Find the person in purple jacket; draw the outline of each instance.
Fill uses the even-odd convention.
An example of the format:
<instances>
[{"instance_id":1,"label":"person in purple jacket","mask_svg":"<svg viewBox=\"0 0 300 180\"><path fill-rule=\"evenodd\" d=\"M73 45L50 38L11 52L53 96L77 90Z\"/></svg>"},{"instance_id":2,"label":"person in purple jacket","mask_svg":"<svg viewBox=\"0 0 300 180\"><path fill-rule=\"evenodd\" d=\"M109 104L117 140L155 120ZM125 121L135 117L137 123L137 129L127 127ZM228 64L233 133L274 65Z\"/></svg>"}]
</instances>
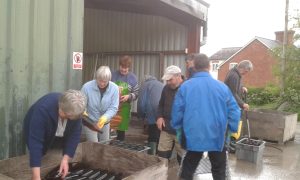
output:
<instances>
[{"instance_id":1,"label":"person in purple jacket","mask_svg":"<svg viewBox=\"0 0 300 180\"><path fill-rule=\"evenodd\" d=\"M81 117L86 107L86 97L81 91L73 90L68 90L62 94L60 93L50 93L42 97L31 106L25 117L23 129L27 146L29 150L30 162L30 166L32 169L32 180L40 180L40 169L42 156L46 154L47 150L53 147L59 141L63 141L63 156L60 165L59 172L63 178L67 175L69 167L68 166L68 161L75 153L76 148L80 140L81 130Z\"/></svg>"}]
</instances>

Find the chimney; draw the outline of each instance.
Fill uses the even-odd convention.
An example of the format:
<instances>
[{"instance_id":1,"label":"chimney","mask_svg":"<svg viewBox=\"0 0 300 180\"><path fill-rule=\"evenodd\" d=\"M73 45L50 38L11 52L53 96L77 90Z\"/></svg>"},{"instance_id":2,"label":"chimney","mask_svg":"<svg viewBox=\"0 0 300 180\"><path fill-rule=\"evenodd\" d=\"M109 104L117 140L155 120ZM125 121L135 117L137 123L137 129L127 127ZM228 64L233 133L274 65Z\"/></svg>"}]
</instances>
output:
<instances>
[{"instance_id":1,"label":"chimney","mask_svg":"<svg viewBox=\"0 0 300 180\"><path fill-rule=\"evenodd\" d=\"M293 40L294 35L295 31L291 30L288 30L287 41L287 45L292 45L294 41ZM275 31L276 39L276 40L282 43L283 43L284 37L284 31L277 31L276 33Z\"/></svg>"}]
</instances>

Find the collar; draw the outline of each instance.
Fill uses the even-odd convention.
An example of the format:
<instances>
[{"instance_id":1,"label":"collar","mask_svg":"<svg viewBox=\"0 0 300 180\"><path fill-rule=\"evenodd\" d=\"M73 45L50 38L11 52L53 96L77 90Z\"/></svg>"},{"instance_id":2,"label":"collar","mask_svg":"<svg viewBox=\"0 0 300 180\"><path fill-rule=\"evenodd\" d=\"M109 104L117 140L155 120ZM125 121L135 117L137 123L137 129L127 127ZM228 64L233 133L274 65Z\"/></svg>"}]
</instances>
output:
<instances>
[{"instance_id":1,"label":"collar","mask_svg":"<svg viewBox=\"0 0 300 180\"><path fill-rule=\"evenodd\" d=\"M199 71L201 72L195 72L192 77L192 78L197 77L207 77L211 76L209 72L203 71Z\"/></svg>"},{"instance_id":2,"label":"collar","mask_svg":"<svg viewBox=\"0 0 300 180\"><path fill-rule=\"evenodd\" d=\"M235 68L234 66L233 71L234 71L239 75L237 76L241 77L241 75L236 66Z\"/></svg>"},{"instance_id":3,"label":"collar","mask_svg":"<svg viewBox=\"0 0 300 180\"><path fill-rule=\"evenodd\" d=\"M99 90L100 92L100 89L98 85L96 80L94 78L93 82L94 80L93 85L93 89L98 91ZM105 90L108 90L110 86L110 82L112 81L109 81L107 87L106 86Z\"/></svg>"}]
</instances>

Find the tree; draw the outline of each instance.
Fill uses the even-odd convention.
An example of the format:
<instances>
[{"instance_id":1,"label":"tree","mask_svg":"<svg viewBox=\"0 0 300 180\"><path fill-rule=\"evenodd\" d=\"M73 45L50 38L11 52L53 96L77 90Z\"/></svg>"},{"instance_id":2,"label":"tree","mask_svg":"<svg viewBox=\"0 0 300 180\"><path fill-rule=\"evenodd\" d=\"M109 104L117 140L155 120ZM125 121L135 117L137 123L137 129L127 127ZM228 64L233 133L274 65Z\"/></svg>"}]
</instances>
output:
<instances>
[{"instance_id":1,"label":"tree","mask_svg":"<svg viewBox=\"0 0 300 180\"><path fill-rule=\"evenodd\" d=\"M283 90L281 96L281 100L280 102L281 104L285 102L289 104L288 105L285 109L286 111L297 112L300 114L300 48L295 45L288 45L287 44L286 49L279 48L281 49L275 49L274 51L274 55L278 58L276 59L280 59L282 58L284 52L285 62L285 66L284 71L282 71L278 74L282 80L284 85ZM299 34L300 24L300 14L298 10L297 16L293 17L292 19L294 23L293 27L290 29L295 31L294 42L299 42L300 38L300 32ZM279 68L278 69L282 68L282 61L281 63L277 63L279 64Z\"/></svg>"}]
</instances>

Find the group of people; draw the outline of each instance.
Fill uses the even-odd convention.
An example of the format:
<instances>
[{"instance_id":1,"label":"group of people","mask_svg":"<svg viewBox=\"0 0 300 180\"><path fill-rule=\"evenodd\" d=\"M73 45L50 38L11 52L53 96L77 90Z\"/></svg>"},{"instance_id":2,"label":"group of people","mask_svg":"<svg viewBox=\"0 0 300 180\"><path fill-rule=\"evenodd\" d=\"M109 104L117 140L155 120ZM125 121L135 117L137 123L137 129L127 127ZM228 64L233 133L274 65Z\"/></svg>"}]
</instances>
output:
<instances>
[{"instance_id":1,"label":"group of people","mask_svg":"<svg viewBox=\"0 0 300 180\"><path fill-rule=\"evenodd\" d=\"M121 119L120 124L116 126L117 135L117 139L123 141L125 138L125 131L127 131L131 114L131 102L137 99L139 88L137 78L133 73L129 71L132 61L130 56L121 56L119 63L119 69L112 73L108 66L100 66L95 73L95 79L87 82L82 86L81 90L68 90L62 94L60 93L50 93L42 97L31 106L25 117L23 126L26 143L29 151L30 161L30 166L32 170L32 179L37 180L41 179L40 174L40 169L42 156L51 148L63 148L63 157L60 164L59 173L63 178L67 175L69 168L68 164L69 159L73 157L77 146L80 141L81 131L83 128L83 133L88 141L97 142L104 142L109 140L110 136L110 121L118 114ZM96 129L90 128L90 126L82 126L82 123L84 115L96 125Z\"/></svg>"},{"instance_id":2,"label":"group of people","mask_svg":"<svg viewBox=\"0 0 300 180\"><path fill-rule=\"evenodd\" d=\"M117 113L118 113L121 118L120 124L118 125L117 132L117 140L124 141L125 137L125 133L128 129L129 122L131 115L131 102L137 99L138 95L139 88L137 79L136 75L129 71L132 61L130 56L121 56L119 63L119 70L112 73L108 66L102 66L98 68L95 75L95 79L85 83L81 90L87 98L87 105L86 112L87 116L97 123L102 132L100 133L96 131L92 130L85 126L84 129L84 133L88 141L97 142L104 142L110 139L110 122Z\"/></svg>"},{"instance_id":3,"label":"group of people","mask_svg":"<svg viewBox=\"0 0 300 180\"><path fill-rule=\"evenodd\" d=\"M227 129L231 132L237 132L241 113L240 108L248 111L249 107L241 98L240 92L248 90L241 85L241 77L253 69L250 61L243 61L229 72L226 82L227 86L223 83L212 78L209 72L209 61L206 55L202 54L187 55L187 65L190 76L186 81L179 66L172 65L166 68L162 78L166 83L165 85L154 77L149 75L145 76L140 91L136 75L129 71L132 61L131 56L121 56L119 63L119 69L112 73L108 66L102 66L97 69L94 79L85 83L80 90L69 90L63 93L51 93L44 96L31 106L24 119L24 132L30 157L30 166L32 170L32 180L40 180L40 169L42 156L52 147L59 146L63 147L63 157L61 161L59 172L64 178L68 172L68 162L73 156L80 139L82 127L87 140L94 142L104 142L110 139L111 128L110 123L117 115L122 118L116 129L117 140L124 141L131 117L131 103L136 100L138 117L148 121L148 141L150 148L150 154L170 159L174 147L177 153L178 163L182 162L182 171L180 175L182 179L192 179L196 168L202 156L203 152L207 151L212 165L213 179L225 179L226 152L225 143ZM93 121L101 132L96 131L86 126L82 126L82 120L83 114Z\"/></svg>"},{"instance_id":4,"label":"group of people","mask_svg":"<svg viewBox=\"0 0 300 180\"><path fill-rule=\"evenodd\" d=\"M158 142L157 155L169 159L171 158L173 149L176 149L178 163L181 164L181 168L180 179L191 180L202 157L204 152L208 152L208 155L211 162L213 179L218 180L225 179L227 157L226 153L228 146L231 151L234 151L235 146L235 141L238 140L241 132L241 110L249 110L249 105L243 101L242 94L248 91L241 83L241 78L249 72L253 70L253 66L250 60L243 60L235 67L230 70L224 82L224 83L214 79L209 73L210 65L208 57L204 54L189 54L186 59L188 79L186 81L182 74L181 69L177 66L172 65L166 68L162 80L166 81L165 87L155 77L148 76L142 86L138 102L138 116L148 120L149 128L149 136L148 141L151 148L151 153L155 154L156 145Z\"/></svg>"}]
</instances>

